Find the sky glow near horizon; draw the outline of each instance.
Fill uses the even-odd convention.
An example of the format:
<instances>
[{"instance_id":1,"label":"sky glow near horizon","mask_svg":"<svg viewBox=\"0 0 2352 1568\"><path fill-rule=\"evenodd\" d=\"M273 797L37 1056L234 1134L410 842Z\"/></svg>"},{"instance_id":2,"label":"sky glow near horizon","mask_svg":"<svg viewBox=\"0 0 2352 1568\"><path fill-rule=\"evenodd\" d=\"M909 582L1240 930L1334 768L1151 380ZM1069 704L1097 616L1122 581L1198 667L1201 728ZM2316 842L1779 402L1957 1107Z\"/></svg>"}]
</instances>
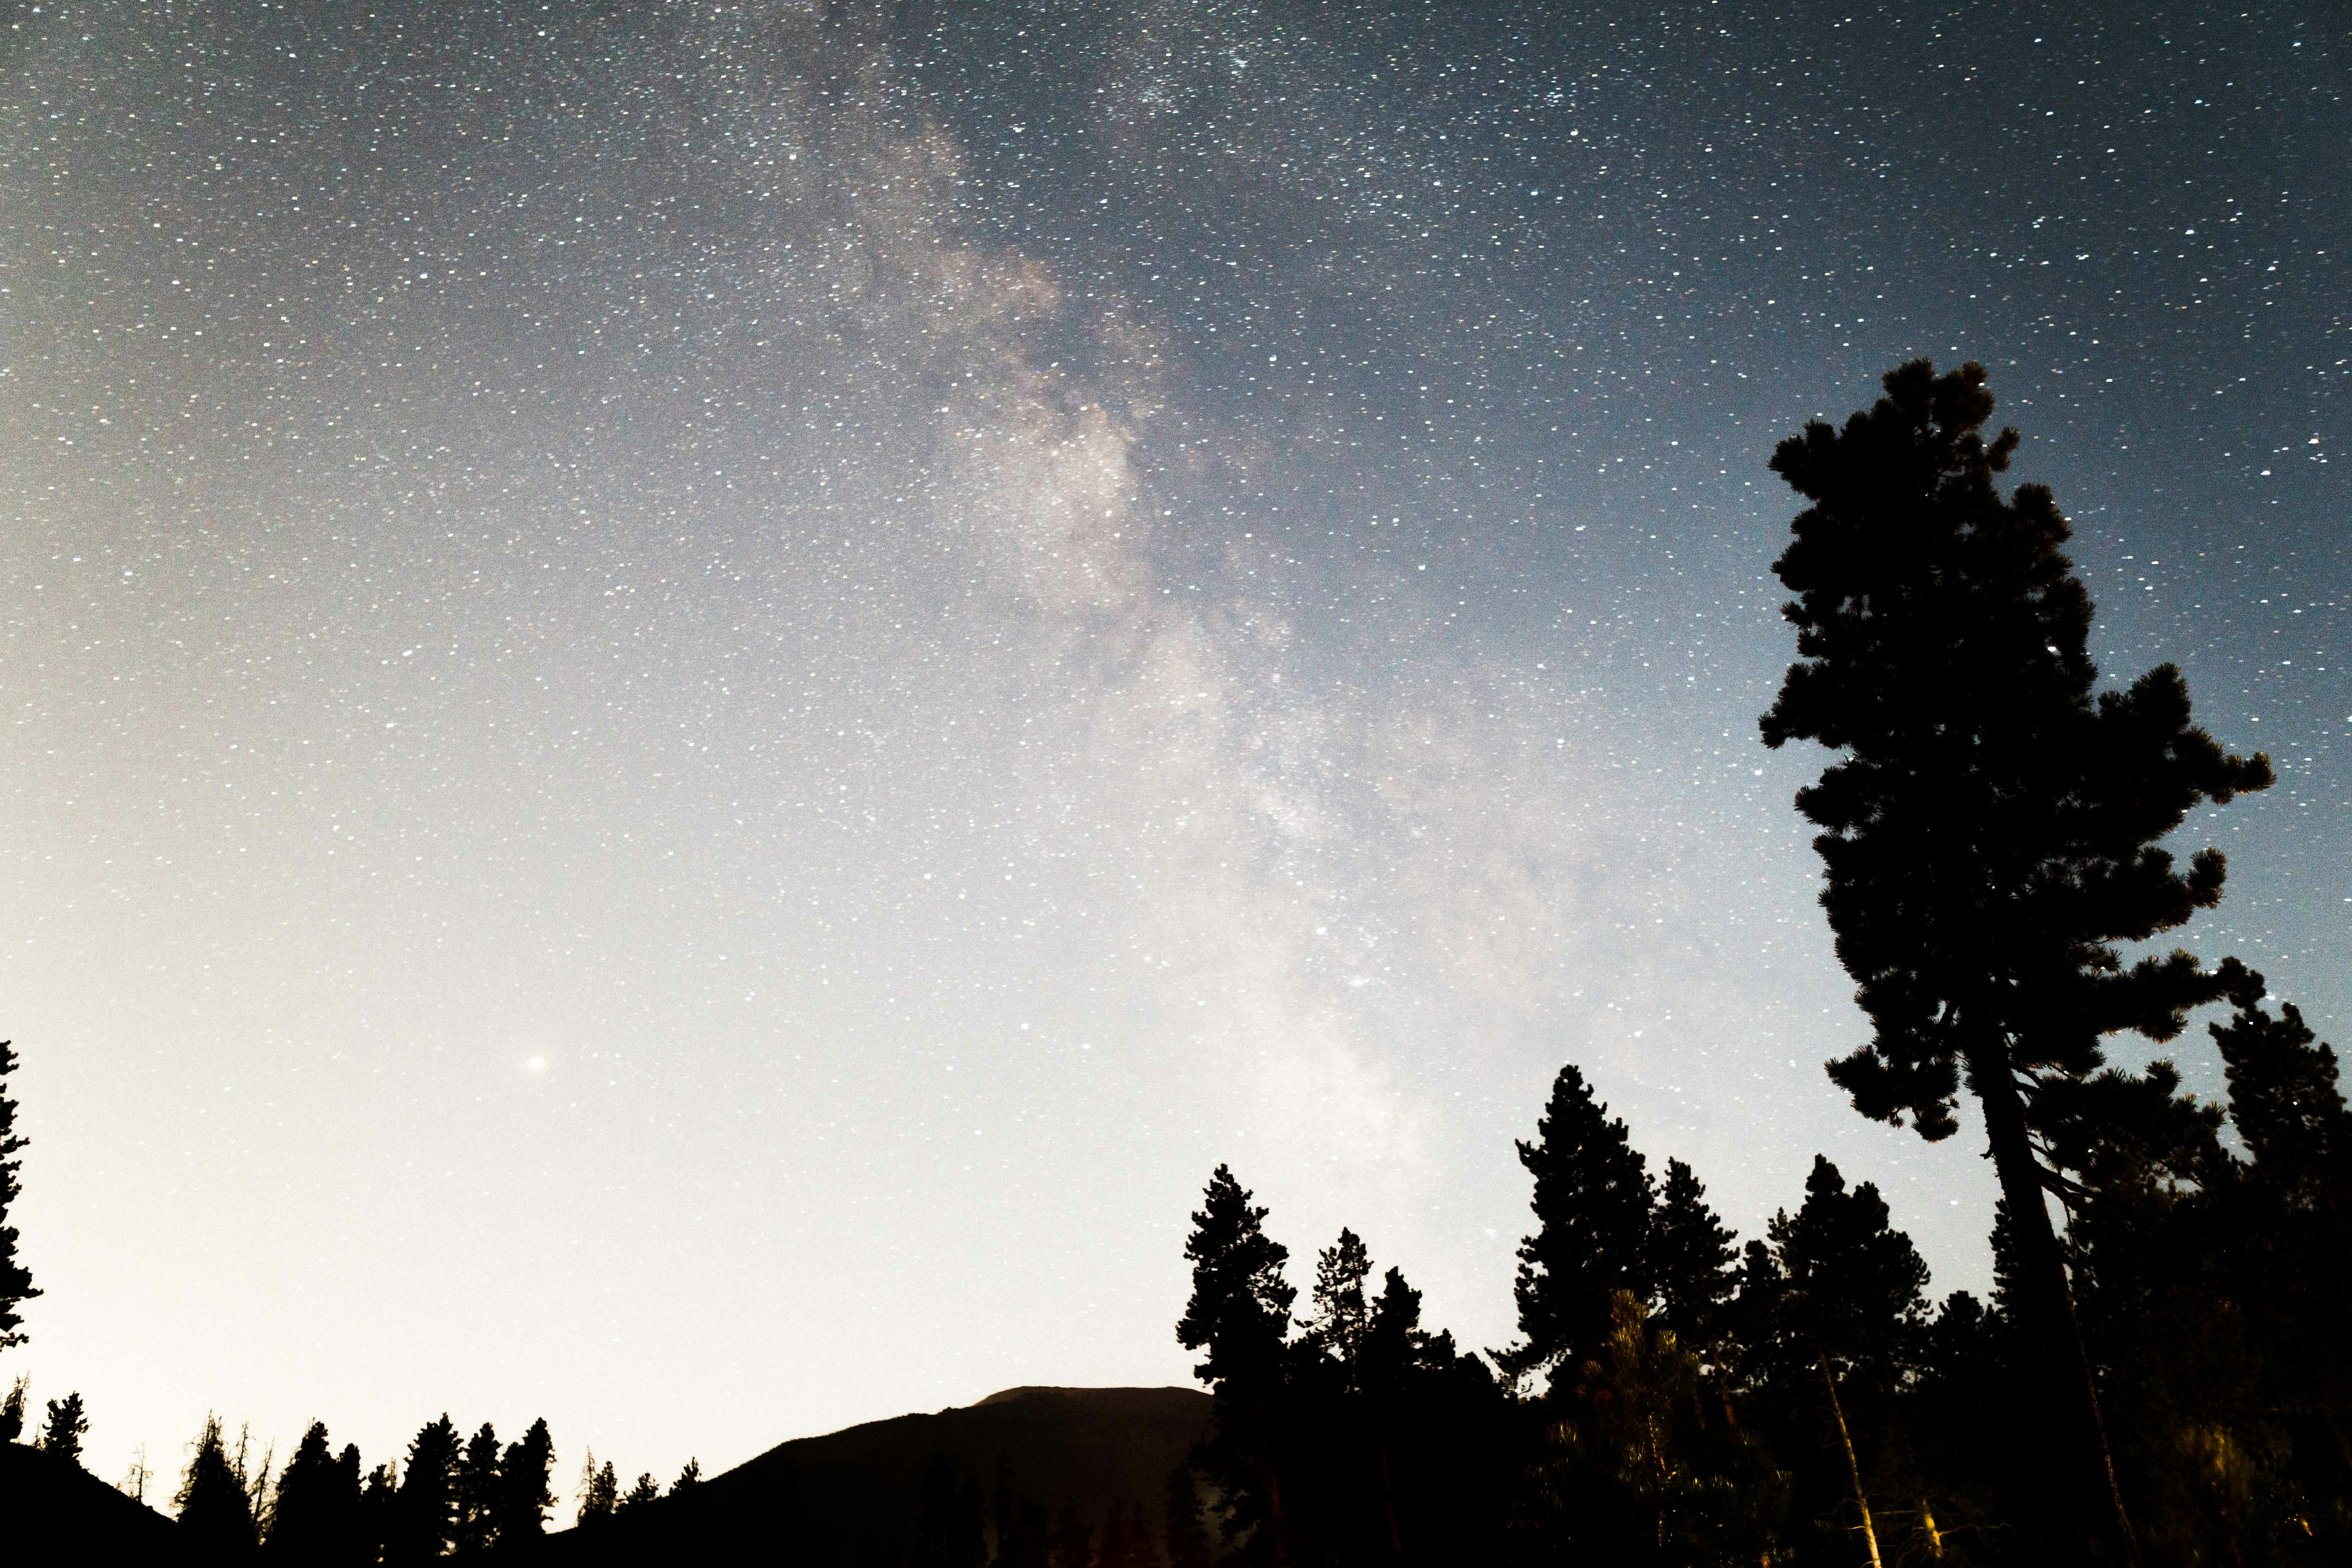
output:
<instances>
[{"instance_id":1,"label":"sky glow near horizon","mask_svg":"<svg viewBox=\"0 0 2352 1568\"><path fill-rule=\"evenodd\" d=\"M1763 750L1754 726L1792 651L1769 569L1796 504L1763 464L1807 417L1843 418L1904 358L1980 359L2025 442L2011 477L2053 486L2100 613L2093 647L2110 679L2174 659L2217 737L2280 763L2278 786L2202 824L2232 858L2229 898L2185 942L2243 956L2339 1041L2352 1015L2352 698L2347 644L2345 25L2316 7L1872 7L1769 20L1756 9L1036 3L1022 5L47 6L13 20L0 102L0 1029L20 1051L32 1342L0 1367L89 1399L92 1468L173 1472L208 1408L289 1447L314 1415L376 1462L434 1416L553 1427L565 1486L585 1444L628 1473L725 1468L784 1438L1030 1384L1181 1384L1186 1215L1220 1160L1257 1190L1300 1280L1344 1223L1471 1347L1506 1343L1527 1186L1513 1157L1562 1060L1580 1062L1652 1159L1686 1158L1744 1235L1796 1197L1817 1149L1882 1188L1947 1289L1983 1289L1992 1188L1973 1126L1939 1146L1857 1119L1818 1068L1862 1039L1790 797L1822 755ZM2198 1087L2220 1082L2197 1029L2170 1048Z\"/></svg>"}]
</instances>

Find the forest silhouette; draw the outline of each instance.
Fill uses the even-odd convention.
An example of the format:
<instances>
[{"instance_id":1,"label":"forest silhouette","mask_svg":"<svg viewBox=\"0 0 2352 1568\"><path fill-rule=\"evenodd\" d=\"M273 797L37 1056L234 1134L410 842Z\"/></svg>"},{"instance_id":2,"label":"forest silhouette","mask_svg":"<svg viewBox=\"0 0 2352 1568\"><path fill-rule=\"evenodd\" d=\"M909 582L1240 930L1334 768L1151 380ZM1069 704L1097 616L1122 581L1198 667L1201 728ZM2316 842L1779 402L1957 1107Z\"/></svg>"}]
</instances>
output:
<instances>
[{"instance_id":1,"label":"forest silhouette","mask_svg":"<svg viewBox=\"0 0 2352 1568\"><path fill-rule=\"evenodd\" d=\"M750 1560L863 1568L1351 1568L1358 1564L2318 1564L2351 1562L2352 1131L2333 1050L2242 962L2149 948L2222 897L2223 857L2166 847L2192 811L2270 784L2267 759L2231 755L2193 722L2186 682L2169 664L2103 691L2086 648L2094 605L2063 549L2070 531L2049 490L1996 486L2016 448L1977 364L1941 374L1924 360L1892 371L1872 407L1782 442L1770 465L1807 502L1777 563L1798 655L1760 728L1766 745L1818 742L1832 760L1796 800L1824 864L1823 910L1872 1037L1826 1067L1859 1114L1947 1140L1972 1104L2000 1179L1990 1293L1932 1295L1928 1270L1875 1187L1824 1154L1759 1237L1735 1237L1690 1164L1639 1149L1576 1065L1562 1066L1517 1154L1532 1182L1532 1226L1518 1251L1516 1342L1481 1354L1423 1321L1421 1294L1350 1229L1318 1251L1304 1301L1267 1211L1226 1165L1209 1178L1185 1247L1192 1285L1175 1331L1206 1391L1015 1389L978 1405L798 1441L708 1479L693 1461L668 1485L588 1456L571 1529L553 1531L555 1445L543 1419L511 1441L443 1415L374 1466L314 1423L283 1463L210 1416L170 1498L175 1523L139 1504L166 1489L138 1466L118 1493L83 1473L81 1395L49 1399L37 1424L22 1377L0 1404L0 1491L18 1543L159 1562L403 1564L450 1558L593 1563ZM0 1352L23 1343L22 1305L37 1295L7 1215L21 1190L13 1049L0 1043ZM2131 1070L2106 1059L2112 1036L2173 1042L2206 1007L2228 1097L2200 1100L2168 1059Z\"/></svg>"}]
</instances>

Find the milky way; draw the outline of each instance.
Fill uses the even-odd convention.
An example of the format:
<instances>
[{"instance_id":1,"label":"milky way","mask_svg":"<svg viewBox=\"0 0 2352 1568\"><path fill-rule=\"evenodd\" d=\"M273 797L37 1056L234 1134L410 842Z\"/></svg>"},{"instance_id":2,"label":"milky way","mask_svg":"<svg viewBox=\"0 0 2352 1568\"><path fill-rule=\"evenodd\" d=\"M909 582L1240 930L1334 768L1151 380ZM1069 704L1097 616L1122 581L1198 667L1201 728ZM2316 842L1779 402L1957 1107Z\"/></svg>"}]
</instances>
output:
<instances>
[{"instance_id":1,"label":"milky way","mask_svg":"<svg viewBox=\"0 0 2352 1568\"><path fill-rule=\"evenodd\" d=\"M1769 570L1794 506L1763 461L1807 417L1842 417L1904 358L1978 359L2074 525L2110 678L2175 659L2217 736L2280 763L2278 787L2191 826L2233 857L2231 895L2187 940L2245 957L2339 1038L2352 1013L2352 695L2347 640L2347 28L2327 6L1660 7L1032 3L991 5L49 6L16 13L0 96L1 1012L32 1137L22 1205L36 1398L85 1390L94 1465L169 1468L209 1407L288 1441L315 1415L380 1458L427 1418L551 1424L628 1469L730 1464L784 1436L1027 1383L1180 1383L1185 1216L1212 1165L1229 1159L1301 1255L1352 1224L1471 1345L1506 1343L1526 1185L1513 1157L1560 1061L1582 1063L1654 1160L1685 1156L1745 1232L1795 1197L1816 1149L1877 1180L1948 1287L1983 1287L1991 1186L1973 1131L1937 1147L1856 1118L1818 1068L1865 1033L1831 952L1792 794L1822 759L1762 749L1754 724L1792 649ZM2220 1077L2197 1031L2169 1048L2208 1093Z\"/></svg>"}]
</instances>

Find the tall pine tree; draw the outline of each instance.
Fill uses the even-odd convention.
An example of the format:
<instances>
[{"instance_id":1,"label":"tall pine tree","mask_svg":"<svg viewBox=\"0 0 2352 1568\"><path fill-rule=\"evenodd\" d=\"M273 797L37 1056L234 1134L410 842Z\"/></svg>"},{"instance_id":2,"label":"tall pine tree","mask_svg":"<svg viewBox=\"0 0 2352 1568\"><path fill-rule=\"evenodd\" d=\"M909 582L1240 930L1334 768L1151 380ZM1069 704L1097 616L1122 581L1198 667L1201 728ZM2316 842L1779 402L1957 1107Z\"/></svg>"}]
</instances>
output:
<instances>
[{"instance_id":1,"label":"tall pine tree","mask_svg":"<svg viewBox=\"0 0 2352 1568\"><path fill-rule=\"evenodd\" d=\"M241 1561L256 1543L256 1522L247 1488L247 1479L225 1442L221 1423L216 1415L208 1415L194 1447L191 1459L174 1500L182 1542L188 1556L197 1561Z\"/></svg>"},{"instance_id":2,"label":"tall pine tree","mask_svg":"<svg viewBox=\"0 0 2352 1568\"><path fill-rule=\"evenodd\" d=\"M314 1420L278 1478L265 1546L268 1561L305 1564L347 1563L358 1560L355 1544L360 1491L358 1449L347 1447L340 1461L330 1447L328 1427Z\"/></svg>"},{"instance_id":3,"label":"tall pine tree","mask_svg":"<svg viewBox=\"0 0 2352 1568\"><path fill-rule=\"evenodd\" d=\"M1177 1330L1181 1346L1206 1353L1194 1373L1211 1387L1214 1429L1200 1453L1202 1466L1216 1486L1228 1539L1244 1536L1244 1551L1284 1564L1289 1561L1283 1489L1290 1414L1286 1407L1290 1311L1297 1291L1282 1276L1288 1250L1263 1232L1265 1213L1223 1163L1213 1173L1185 1250L1192 1268L1192 1291Z\"/></svg>"},{"instance_id":4,"label":"tall pine tree","mask_svg":"<svg viewBox=\"0 0 2352 1568\"><path fill-rule=\"evenodd\" d=\"M500 1487L500 1449L492 1424L486 1422L478 1429L460 1454L453 1476L454 1513L452 1537L454 1555L469 1558L486 1555L495 1543Z\"/></svg>"},{"instance_id":5,"label":"tall pine tree","mask_svg":"<svg viewBox=\"0 0 2352 1568\"><path fill-rule=\"evenodd\" d=\"M412 1441L392 1510L384 1562L393 1568L428 1563L447 1553L457 1520L456 1474L459 1457L459 1438L446 1413L425 1426Z\"/></svg>"},{"instance_id":6,"label":"tall pine tree","mask_svg":"<svg viewBox=\"0 0 2352 1568\"><path fill-rule=\"evenodd\" d=\"M1576 1067L1560 1068L1534 1142L1518 1142L1518 1159L1533 1178L1537 1230L1521 1243L1515 1289L1522 1343L1496 1358L1514 1376L1566 1362L1574 1364L1610 1338L1612 1331L1612 1300L1621 1289L1644 1299L1651 1291L1643 1266L1655 1194L1643 1154L1632 1147L1623 1121L1609 1117Z\"/></svg>"},{"instance_id":7,"label":"tall pine tree","mask_svg":"<svg viewBox=\"0 0 2352 1568\"><path fill-rule=\"evenodd\" d=\"M501 1457L495 1522L496 1543L503 1551L519 1551L544 1534L546 1517L555 1502L550 1486L554 1447L544 1417L535 1420L523 1437L507 1447Z\"/></svg>"},{"instance_id":8,"label":"tall pine tree","mask_svg":"<svg viewBox=\"0 0 2352 1568\"><path fill-rule=\"evenodd\" d=\"M2004 500L1993 484L2018 444L2014 430L1983 440L1993 401L1978 364L1941 377L1923 360L1887 374L1885 397L1838 429L1817 422L1777 448L1771 467L1810 502L1774 570L1791 591L1798 658L1760 727L1767 745L1810 738L1843 755L1797 797L1825 864L1824 908L1874 1036L1829 1069L1862 1112L1939 1139L1952 1133L1962 1072L1982 1110L1997 1172L2023 1249L2024 1305L2048 1372L2033 1386L2065 1393L2051 1413L2074 1433L2083 1521L2116 1554L2137 1557L2044 1195L2049 1173L2035 1158L2036 1100L2045 1084L2095 1072L2104 1035L2127 1029L2165 1040L2226 984L2184 952L2124 965L2117 944L2147 941L2220 900L2225 868L2217 850L2199 851L2184 872L2160 845L2196 805L2269 784L2268 761L2229 756L2191 721L2185 683L2168 664L2096 699L2086 642L2092 603L2062 550L2070 531L2047 489L2027 485ZM2023 1421L2021 1439L2052 1425L2038 1414Z\"/></svg>"}]
</instances>

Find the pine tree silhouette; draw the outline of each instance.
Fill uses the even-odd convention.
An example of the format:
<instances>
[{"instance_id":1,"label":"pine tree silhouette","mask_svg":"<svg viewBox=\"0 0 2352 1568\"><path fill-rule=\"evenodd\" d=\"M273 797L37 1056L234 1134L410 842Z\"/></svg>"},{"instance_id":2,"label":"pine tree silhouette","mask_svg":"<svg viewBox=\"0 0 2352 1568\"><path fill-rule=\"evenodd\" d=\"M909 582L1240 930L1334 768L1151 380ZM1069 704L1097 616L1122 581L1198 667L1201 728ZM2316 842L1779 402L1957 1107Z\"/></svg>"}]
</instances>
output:
<instances>
[{"instance_id":1,"label":"pine tree silhouette","mask_svg":"<svg viewBox=\"0 0 2352 1568\"><path fill-rule=\"evenodd\" d=\"M384 1562L394 1568L430 1562L447 1553L457 1521L456 1475L459 1455L459 1438L446 1413L425 1426L412 1441L391 1512L391 1533L386 1544Z\"/></svg>"},{"instance_id":2,"label":"pine tree silhouette","mask_svg":"<svg viewBox=\"0 0 2352 1568\"><path fill-rule=\"evenodd\" d=\"M82 1439L89 1429L82 1397L78 1391L68 1394L63 1401L53 1400L47 1402L47 1417L38 1447L79 1467L81 1463Z\"/></svg>"},{"instance_id":3,"label":"pine tree silhouette","mask_svg":"<svg viewBox=\"0 0 2352 1568\"><path fill-rule=\"evenodd\" d=\"M619 1486L614 1466L609 1460L598 1467L591 1451L585 1463L576 1522L580 1528L588 1529L608 1524L615 1515L620 1500Z\"/></svg>"},{"instance_id":4,"label":"pine tree silhouette","mask_svg":"<svg viewBox=\"0 0 2352 1568\"><path fill-rule=\"evenodd\" d=\"M1218 1486L1226 1534L1261 1542L1277 1564L1288 1562L1283 1489L1284 1453L1289 1438L1286 1384L1291 1353L1287 1337L1295 1289L1282 1276L1288 1250L1262 1231L1266 1209L1253 1205L1249 1194L1222 1163L1212 1175L1185 1249L1192 1267L1192 1291L1177 1330L1182 1347L1207 1352L1194 1373L1210 1386L1214 1405L1214 1430L1199 1453L1203 1468Z\"/></svg>"},{"instance_id":5,"label":"pine tree silhouette","mask_svg":"<svg viewBox=\"0 0 2352 1568\"><path fill-rule=\"evenodd\" d=\"M457 1461L453 1477L454 1519L452 1533L453 1555L475 1558L488 1553L495 1543L501 1487L500 1449L492 1424L485 1422L468 1440Z\"/></svg>"},{"instance_id":6,"label":"pine tree silhouette","mask_svg":"<svg viewBox=\"0 0 2352 1568\"><path fill-rule=\"evenodd\" d=\"M1721 1314L1735 1285L1732 1264L1738 1252L1734 1237L1706 1202L1705 1189L1686 1163L1671 1158L1648 1236L1643 1272L1656 1294L1659 1321L1688 1350L1706 1354L1719 1336Z\"/></svg>"},{"instance_id":7,"label":"pine tree silhouette","mask_svg":"<svg viewBox=\"0 0 2352 1568\"><path fill-rule=\"evenodd\" d=\"M1534 1143L1518 1142L1519 1160L1535 1180L1531 1205L1538 1228L1522 1242L1515 1289L1523 1343L1496 1357L1506 1372L1515 1377L1557 1363L1577 1363L1611 1335L1612 1296L1622 1289L1646 1300L1651 1289L1643 1268L1655 1193L1642 1153L1632 1147L1623 1121L1610 1119L1574 1065L1560 1068Z\"/></svg>"},{"instance_id":8,"label":"pine tree silhouette","mask_svg":"<svg viewBox=\"0 0 2352 1568\"><path fill-rule=\"evenodd\" d=\"M1351 1230L1343 1228L1335 1245L1318 1254L1311 1311L1303 1326L1305 1345L1331 1354L1345 1367L1357 1360L1371 1320L1364 1288L1372 1264L1363 1241Z\"/></svg>"},{"instance_id":9,"label":"pine tree silhouette","mask_svg":"<svg viewBox=\"0 0 2352 1568\"><path fill-rule=\"evenodd\" d=\"M217 1415L208 1415L196 1441L181 1486L174 1499L181 1537L189 1556L196 1561L239 1561L256 1545L256 1522L247 1488L247 1478L239 1472L224 1441L222 1426Z\"/></svg>"},{"instance_id":10,"label":"pine tree silhouette","mask_svg":"<svg viewBox=\"0 0 2352 1568\"><path fill-rule=\"evenodd\" d=\"M272 1561L308 1564L349 1563L354 1560L360 1491L359 1456L356 1447L346 1447L340 1462L330 1447L328 1427L314 1420L278 1478L265 1542L266 1555Z\"/></svg>"},{"instance_id":11,"label":"pine tree silhouette","mask_svg":"<svg viewBox=\"0 0 2352 1568\"><path fill-rule=\"evenodd\" d=\"M0 1443L16 1443L21 1438L25 1429L29 1384L29 1376L21 1374L11 1383L5 1396L0 1396Z\"/></svg>"},{"instance_id":12,"label":"pine tree silhouette","mask_svg":"<svg viewBox=\"0 0 2352 1568\"><path fill-rule=\"evenodd\" d=\"M15 1130L17 1103L6 1092L8 1077L19 1066L10 1042L0 1041L0 1351L20 1345L26 1341L18 1307L42 1293L33 1286L30 1271L17 1258L18 1230L7 1223L12 1205L21 1194L20 1155L27 1141Z\"/></svg>"},{"instance_id":13,"label":"pine tree silhouette","mask_svg":"<svg viewBox=\"0 0 2352 1568\"><path fill-rule=\"evenodd\" d=\"M1888 1225L1888 1211L1874 1184L1866 1182L1850 1190L1837 1166L1818 1154L1807 1183L1807 1199L1794 1216L1780 1212L1767 1227L1781 1283L1781 1331L1796 1362L1811 1358L1831 1426L1846 1463L1851 1491L1873 1563L1882 1561L1862 1454L1872 1435L1854 1431L1857 1394L1883 1428L1885 1405L1916 1371L1926 1327L1927 1270L1906 1235Z\"/></svg>"},{"instance_id":14,"label":"pine tree silhouette","mask_svg":"<svg viewBox=\"0 0 2352 1568\"><path fill-rule=\"evenodd\" d=\"M2024 1305L2048 1373L2034 1382L2072 1411L2089 1525L2126 1561L2137 1559L2044 1198L2049 1174L2034 1157L2036 1104L2045 1085L2096 1071L2104 1035L2127 1029L2167 1040L2229 984L2183 952L2124 966L2116 944L2149 939L2219 901L2225 870L2218 850L2199 851L2184 875L2160 844L2193 806L2270 784L2267 759L2229 756L2190 721L2186 685L2169 664L2094 700L2095 668L2085 650L2092 603L2061 548L2070 531L2046 489L2022 485L2005 501L1993 486L2019 441L2011 429L1988 445L1979 433L1994 405L1979 364L1942 376L1922 360L1888 374L1885 397L1838 429L1816 422L1778 447L1770 466L1810 501L1774 571L1798 597L1786 607L1800 654L1760 728L1767 745L1810 738L1843 754L1796 803L1815 826L1827 876L1822 903L1874 1036L1829 1069L1860 1111L1940 1140L1954 1131L1962 1069L1983 1110L1997 1171L2023 1252Z\"/></svg>"},{"instance_id":15,"label":"pine tree silhouette","mask_svg":"<svg viewBox=\"0 0 2352 1568\"><path fill-rule=\"evenodd\" d=\"M554 1449L545 1419L536 1419L521 1439L507 1447L500 1459L494 1532L496 1545L502 1551L520 1551L545 1534L545 1521L555 1501L549 1486Z\"/></svg>"},{"instance_id":16,"label":"pine tree silhouette","mask_svg":"<svg viewBox=\"0 0 2352 1568\"><path fill-rule=\"evenodd\" d=\"M358 1561L373 1563L383 1559L397 1531L398 1479L394 1465L387 1461L372 1468L362 1489L358 1527ZM356 1461L356 1452L347 1450Z\"/></svg>"}]
</instances>

